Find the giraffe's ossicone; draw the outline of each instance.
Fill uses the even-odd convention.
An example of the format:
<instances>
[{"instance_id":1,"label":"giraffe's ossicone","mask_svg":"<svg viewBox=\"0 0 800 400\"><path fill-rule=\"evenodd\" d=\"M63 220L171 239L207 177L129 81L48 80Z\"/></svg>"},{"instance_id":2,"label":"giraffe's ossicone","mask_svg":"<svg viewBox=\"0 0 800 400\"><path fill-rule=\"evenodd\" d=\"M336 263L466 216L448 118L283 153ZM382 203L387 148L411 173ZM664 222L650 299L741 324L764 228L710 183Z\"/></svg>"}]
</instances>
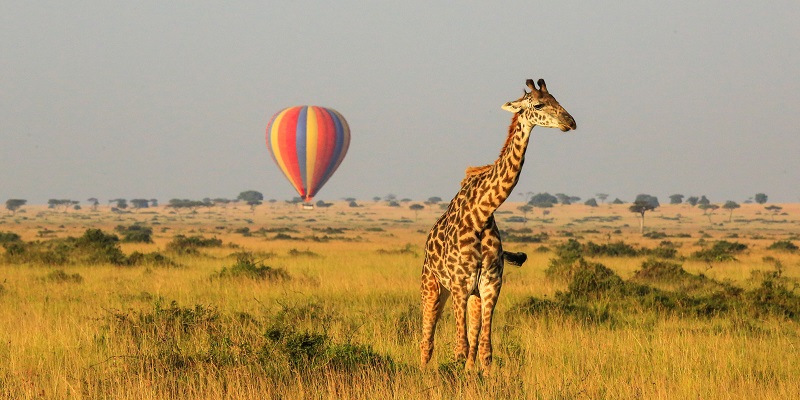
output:
<instances>
[{"instance_id":1,"label":"giraffe's ossicone","mask_svg":"<svg viewBox=\"0 0 800 400\"><path fill-rule=\"evenodd\" d=\"M526 83L530 90L519 99L505 103L502 108L513 113L508 135L499 157L493 164L468 169L459 191L451 201L446 211L433 226L427 237L421 282L422 316L421 365L426 366L432 356L435 327L448 297L452 297L456 324L455 355L456 360L465 360L467 368L473 368L477 358L485 372L490 367L492 356L491 333L492 316L501 289L504 260L517 264L524 262L524 254L514 253L504 254L498 228L493 215L495 210L509 197L519 178L532 128L538 126L557 128L565 132L576 129L575 120L548 91L543 79L538 80L539 89L530 78Z\"/></svg>"}]
</instances>

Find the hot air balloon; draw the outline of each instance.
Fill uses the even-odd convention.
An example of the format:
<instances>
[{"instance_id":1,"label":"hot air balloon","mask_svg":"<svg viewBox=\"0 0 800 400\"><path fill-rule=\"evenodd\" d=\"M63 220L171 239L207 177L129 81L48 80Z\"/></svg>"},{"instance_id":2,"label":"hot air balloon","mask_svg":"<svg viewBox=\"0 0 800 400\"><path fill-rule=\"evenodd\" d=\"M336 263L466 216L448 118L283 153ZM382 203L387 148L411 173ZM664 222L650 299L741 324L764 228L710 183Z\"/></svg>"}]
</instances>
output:
<instances>
[{"instance_id":1,"label":"hot air balloon","mask_svg":"<svg viewBox=\"0 0 800 400\"><path fill-rule=\"evenodd\" d=\"M266 144L272 158L304 201L309 203L320 189L328 180L340 165L346 154L350 143L350 132L348 124L341 114L330 108L314 106L295 106L280 111L271 118L266 129Z\"/></svg>"}]
</instances>

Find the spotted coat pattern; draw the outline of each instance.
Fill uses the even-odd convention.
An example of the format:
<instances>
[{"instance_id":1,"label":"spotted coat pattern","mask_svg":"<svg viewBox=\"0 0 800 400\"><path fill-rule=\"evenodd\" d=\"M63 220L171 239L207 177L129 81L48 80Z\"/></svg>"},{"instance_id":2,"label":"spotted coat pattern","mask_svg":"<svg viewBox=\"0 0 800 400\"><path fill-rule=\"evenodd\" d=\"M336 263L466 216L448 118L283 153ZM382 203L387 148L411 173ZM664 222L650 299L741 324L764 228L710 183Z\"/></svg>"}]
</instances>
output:
<instances>
[{"instance_id":1,"label":"spotted coat pattern","mask_svg":"<svg viewBox=\"0 0 800 400\"><path fill-rule=\"evenodd\" d=\"M446 211L433 226L427 237L421 283L422 315L421 366L425 366L432 358L435 327L448 297L452 297L456 327L455 358L466 362L467 368L473 369L478 358L483 371L488 371L492 357L491 332L492 317L502 284L504 252L493 212L508 198L516 184L523 165L531 131L534 126L555 127L565 132L576 128L575 121L547 90L544 80L538 80L539 89L530 78L526 83L531 90L518 99L504 104L502 108L514 113L505 143L498 159L492 164L483 167L469 168L459 191L451 201Z\"/></svg>"}]
</instances>

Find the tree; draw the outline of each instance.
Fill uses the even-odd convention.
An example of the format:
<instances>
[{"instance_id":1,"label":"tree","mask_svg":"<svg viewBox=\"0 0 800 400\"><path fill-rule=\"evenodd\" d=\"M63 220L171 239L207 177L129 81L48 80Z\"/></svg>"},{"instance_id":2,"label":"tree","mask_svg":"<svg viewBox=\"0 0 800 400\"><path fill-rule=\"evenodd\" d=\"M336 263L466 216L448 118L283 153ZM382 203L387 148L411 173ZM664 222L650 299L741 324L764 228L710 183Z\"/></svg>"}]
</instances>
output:
<instances>
[{"instance_id":1,"label":"tree","mask_svg":"<svg viewBox=\"0 0 800 400\"><path fill-rule=\"evenodd\" d=\"M154 198L149 200L150 202L150 207L158 207L158 200Z\"/></svg>"},{"instance_id":2,"label":"tree","mask_svg":"<svg viewBox=\"0 0 800 400\"><path fill-rule=\"evenodd\" d=\"M120 199L113 199L109 200L109 203L116 203L116 208L121 209L126 209L128 206L126 199L118 198Z\"/></svg>"},{"instance_id":3,"label":"tree","mask_svg":"<svg viewBox=\"0 0 800 400\"><path fill-rule=\"evenodd\" d=\"M439 203L443 200L441 199L443 198L436 196L432 197L429 197L425 204L430 205L434 205Z\"/></svg>"},{"instance_id":4,"label":"tree","mask_svg":"<svg viewBox=\"0 0 800 400\"><path fill-rule=\"evenodd\" d=\"M595 195L599 200L600 198L601 202L605 203L605 202L609 195L605 193L596 193Z\"/></svg>"},{"instance_id":5,"label":"tree","mask_svg":"<svg viewBox=\"0 0 800 400\"><path fill-rule=\"evenodd\" d=\"M624 203L621 199L617 198L615 198L615 200L611 203L614 204L624 204Z\"/></svg>"},{"instance_id":6,"label":"tree","mask_svg":"<svg viewBox=\"0 0 800 400\"><path fill-rule=\"evenodd\" d=\"M724 209L729 210L730 214L729 215L729 222L733 221L732 220L732 214L734 209L740 208L740 205L734 201L729 200L721 207Z\"/></svg>"},{"instance_id":7,"label":"tree","mask_svg":"<svg viewBox=\"0 0 800 400\"><path fill-rule=\"evenodd\" d=\"M782 209L782 206L772 205L770 206L766 206L765 208L766 210L771 212L771 217L774 222L774 216L778 214Z\"/></svg>"},{"instance_id":8,"label":"tree","mask_svg":"<svg viewBox=\"0 0 800 400\"><path fill-rule=\"evenodd\" d=\"M213 198L215 199L211 199L211 203L215 206L218 206L223 208L227 208L228 204L232 202L230 199L222 198Z\"/></svg>"},{"instance_id":9,"label":"tree","mask_svg":"<svg viewBox=\"0 0 800 400\"><path fill-rule=\"evenodd\" d=\"M48 207L55 209L62 206L64 207L64 213L72 206L73 207L80 203L69 199L48 199Z\"/></svg>"},{"instance_id":10,"label":"tree","mask_svg":"<svg viewBox=\"0 0 800 400\"><path fill-rule=\"evenodd\" d=\"M418 219L418 215L419 211L424 209L424 206L420 204L416 203L409 205L409 209L415 212L415 221Z\"/></svg>"},{"instance_id":11,"label":"tree","mask_svg":"<svg viewBox=\"0 0 800 400\"><path fill-rule=\"evenodd\" d=\"M670 204L681 204L683 201L684 195L680 194L674 194L668 197L670 197Z\"/></svg>"},{"instance_id":12,"label":"tree","mask_svg":"<svg viewBox=\"0 0 800 400\"><path fill-rule=\"evenodd\" d=\"M524 216L525 221L527 221L527 213L532 211L533 209L533 207L529 205L525 204L526 205L519 206L518 209L520 211L523 213L523 218Z\"/></svg>"},{"instance_id":13,"label":"tree","mask_svg":"<svg viewBox=\"0 0 800 400\"><path fill-rule=\"evenodd\" d=\"M92 207L92 211L96 211L98 206L99 206L99 200L96 198L93 197L86 200L90 203Z\"/></svg>"},{"instance_id":14,"label":"tree","mask_svg":"<svg viewBox=\"0 0 800 400\"><path fill-rule=\"evenodd\" d=\"M237 198L239 200L241 200L251 207L251 211L255 212L254 211L256 206L261 205L264 198L263 194L257 191L251 190L247 190L249 191L244 191L239 194Z\"/></svg>"},{"instance_id":15,"label":"tree","mask_svg":"<svg viewBox=\"0 0 800 400\"><path fill-rule=\"evenodd\" d=\"M591 207L598 207L598 204L595 198L591 198L584 203L584 204Z\"/></svg>"},{"instance_id":16,"label":"tree","mask_svg":"<svg viewBox=\"0 0 800 400\"><path fill-rule=\"evenodd\" d=\"M558 202L558 200L556 197L545 192L546 193L539 193L531 197L531 199L528 204L534 207L544 209L554 207L552 206Z\"/></svg>"},{"instance_id":17,"label":"tree","mask_svg":"<svg viewBox=\"0 0 800 400\"><path fill-rule=\"evenodd\" d=\"M768 197L766 194L762 193L757 193L755 196L755 202L759 204L764 204L767 202L768 198Z\"/></svg>"},{"instance_id":18,"label":"tree","mask_svg":"<svg viewBox=\"0 0 800 400\"><path fill-rule=\"evenodd\" d=\"M557 193L555 195L561 205L570 205L571 203L570 198L571 197L563 193Z\"/></svg>"},{"instance_id":19,"label":"tree","mask_svg":"<svg viewBox=\"0 0 800 400\"><path fill-rule=\"evenodd\" d=\"M707 205L711 204L710 200L707 199L705 195L702 195L700 199L697 202L697 204L702 205Z\"/></svg>"},{"instance_id":20,"label":"tree","mask_svg":"<svg viewBox=\"0 0 800 400\"><path fill-rule=\"evenodd\" d=\"M193 200L185 199L177 199L175 198L170 200L167 206L173 208L177 211L184 208L188 209L193 212L200 207L205 207L209 205L202 201Z\"/></svg>"},{"instance_id":21,"label":"tree","mask_svg":"<svg viewBox=\"0 0 800 400\"><path fill-rule=\"evenodd\" d=\"M691 196L687 198L686 201L688 203L692 206L696 206L699 200L700 199L696 196Z\"/></svg>"},{"instance_id":22,"label":"tree","mask_svg":"<svg viewBox=\"0 0 800 400\"><path fill-rule=\"evenodd\" d=\"M149 200L145 199L131 199L130 202L133 208L139 210L137 209L148 208L149 206Z\"/></svg>"},{"instance_id":23,"label":"tree","mask_svg":"<svg viewBox=\"0 0 800 400\"><path fill-rule=\"evenodd\" d=\"M710 223L712 222L711 220L711 216L715 210L716 210L720 207L717 205L708 203L698 204L698 208L704 211L704 213L708 218Z\"/></svg>"},{"instance_id":24,"label":"tree","mask_svg":"<svg viewBox=\"0 0 800 400\"><path fill-rule=\"evenodd\" d=\"M644 221L645 213L654 209L660 206L657 197L645 194L638 194L633 204L629 207L629 211L640 214L640 233L643 234L644 232Z\"/></svg>"},{"instance_id":25,"label":"tree","mask_svg":"<svg viewBox=\"0 0 800 400\"><path fill-rule=\"evenodd\" d=\"M24 205L26 204L27 200L23 199L8 199L6 202L6 207L12 214L12 215Z\"/></svg>"}]
</instances>

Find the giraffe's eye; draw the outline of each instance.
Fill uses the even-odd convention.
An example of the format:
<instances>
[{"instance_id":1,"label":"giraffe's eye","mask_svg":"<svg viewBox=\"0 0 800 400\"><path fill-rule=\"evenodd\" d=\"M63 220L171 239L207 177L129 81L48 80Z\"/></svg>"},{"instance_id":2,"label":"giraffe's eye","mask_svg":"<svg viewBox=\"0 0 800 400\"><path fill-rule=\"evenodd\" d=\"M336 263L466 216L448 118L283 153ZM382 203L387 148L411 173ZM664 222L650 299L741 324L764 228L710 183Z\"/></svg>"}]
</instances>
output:
<instances>
[{"instance_id":1,"label":"giraffe's eye","mask_svg":"<svg viewBox=\"0 0 800 400\"><path fill-rule=\"evenodd\" d=\"M541 110L544 106L544 104L543 104L539 103L541 104L536 104L532 107L536 110Z\"/></svg>"}]
</instances>

